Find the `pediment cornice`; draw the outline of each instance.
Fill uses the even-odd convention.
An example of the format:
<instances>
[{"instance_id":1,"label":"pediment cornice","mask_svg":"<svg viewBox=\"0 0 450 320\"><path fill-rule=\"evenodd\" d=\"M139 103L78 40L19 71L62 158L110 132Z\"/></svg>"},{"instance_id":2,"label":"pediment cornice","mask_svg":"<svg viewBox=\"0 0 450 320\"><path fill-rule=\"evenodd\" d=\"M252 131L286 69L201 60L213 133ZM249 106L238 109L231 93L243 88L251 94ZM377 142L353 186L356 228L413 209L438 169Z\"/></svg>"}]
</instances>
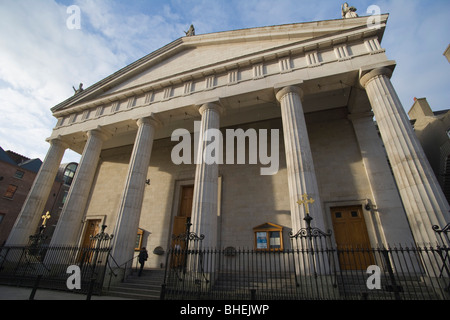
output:
<instances>
[{"instance_id":1,"label":"pediment cornice","mask_svg":"<svg viewBox=\"0 0 450 320\"><path fill-rule=\"evenodd\" d=\"M202 79L232 70L246 67L285 57L321 50L352 41L360 41L365 38L376 37L381 41L388 17L387 13L381 16L381 23L379 29L368 28L366 24L367 17L323 21L230 31L180 38L140 59L56 106L52 110L55 117L59 117L89 108L147 93L198 79ZM247 43L254 41L272 41L277 44L267 46L259 50L247 53L236 57L222 59L181 72L169 74L138 85L133 85L117 90L111 90L154 66L176 56L186 50L199 50L206 47L220 44Z\"/></svg>"}]
</instances>

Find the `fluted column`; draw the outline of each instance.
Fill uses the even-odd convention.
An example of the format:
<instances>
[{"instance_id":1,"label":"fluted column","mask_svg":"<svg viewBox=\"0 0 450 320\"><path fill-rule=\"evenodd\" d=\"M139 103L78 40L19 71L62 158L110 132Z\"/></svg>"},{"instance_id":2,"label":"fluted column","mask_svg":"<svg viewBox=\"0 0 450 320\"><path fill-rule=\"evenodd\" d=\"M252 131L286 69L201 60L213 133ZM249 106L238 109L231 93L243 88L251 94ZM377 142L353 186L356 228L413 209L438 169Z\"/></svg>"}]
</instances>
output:
<instances>
[{"instance_id":1,"label":"fluted column","mask_svg":"<svg viewBox=\"0 0 450 320\"><path fill-rule=\"evenodd\" d=\"M373 110L392 168L414 237L417 243L436 243L436 233L431 229L433 225L445 226L449 221L449 206L410 123L405 111L390 80L392 72L389 68L384 67L372 70L361 77L360 82L365 88Z\"/></svg>"},{"instance_id":2,"label":"fluted column","mask_svg":"<svg viewBox=\"0 0 450 320\"><path fill-rule=\"evenodd\" d=\"M35 179L31 189L25 201L21 211L11 232L5 245L23 245L28 244L29 236L35 233L42 215L45 205L47 201L57 174L60 164L67 146L59 137L50 141L50 146L45 159Z\"/></svg>"},{"instance_id":3,"label":"fluted column","mask_svg":"<svg viewBox=\"0 0 450 320\"><path fill-rule=\"evenodd\" d=\"M112 255L118 264L121 265L130 260L133 256L139 223L147 176L150 160L154 138L155 129L158 123L152 118L148 117L137 120L138 129L129 165L124 188L120 201L118 216L114 232Z\"/></svg>"},{"instance_id":4,"label":"fluted column","mask_svg":"<svg viewBox=\"0 0 450 320\"><path fill-rule=\"evenodd\" d=\"M375 222L375 233L377 237L377 243L382 244L412 243L413 239L411 233L399 193L388 164L386 152L383 147L382 143L375 126L372 111L366 113L349 115L349 119L352 121L360 152L372 195L372 201L371 205L374 210L371 216L378 221L381 225Z\"/></svg>"},{"instance_id":5,"label":"fluted column","mask_svg":"<svg viewBox=\"0 0 450 320\"><path fill-rule=\"evenodd\" d=\"M217 104L212 103L208 103L200 106L199 111L202 116L199 136L197 160L193 198L192 217L192 231L199 235L205 235L205 239L201 242L204 248L216 248L217 244L217 236L218 186L218 164L214 162L212 163L205 158L205 150L211 138L212 133L211 129L219 129L220 125L220 115L222 107Z\"/></svg>"},{"instance_id":6,"label":"fluted column","mask_svg":"<svg viewBox=\"0 0 450 320\"><path fill-rule=\"evenodd\" d=\"M322 208L310 145L302 104L301 99L301 89L294 86L289 86L279 90L276 96L281 105L281 109L285 147L289 193L292 227L294 234L306 225L302 222L305 216L305 210L304 206L300 206L298 202L304 194L315 200L314 204L309 205L310 214L313 220L311 225L325 231L324 219Z\"/></svg>"},{"instance_id":7,"label":"fluted column","mask_svg":"<svg viewBox=\"0 0 450 320\"><path fill-rule=\"evenodd\" d=\"M88 199L100 156L103 142L108 137L99 129L95 129L87 133L88 138L79 164L60 217L51 241L51 245L74 245L78 243L83 219Z\"/></svg>"}]
</instances>

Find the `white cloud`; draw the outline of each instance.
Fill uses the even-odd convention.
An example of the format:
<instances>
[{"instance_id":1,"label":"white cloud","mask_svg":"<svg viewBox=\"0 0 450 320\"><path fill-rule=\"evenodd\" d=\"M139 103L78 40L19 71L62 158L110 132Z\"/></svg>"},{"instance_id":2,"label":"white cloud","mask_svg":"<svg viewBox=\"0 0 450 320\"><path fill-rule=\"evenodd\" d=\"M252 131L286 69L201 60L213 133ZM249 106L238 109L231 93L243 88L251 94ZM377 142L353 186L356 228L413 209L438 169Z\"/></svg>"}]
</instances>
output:
<instances>
[{"instance_id":1,"label":"white cloud","mask_svg":"<svg viewBox=\"0 0 450 320\"><path fill-rule=\"evenodd\" d=\"M390 15L383 42L388 58L396 60L397 64L392 81L406 111L412 106L414 97L422 98L426 97L433 110L440 110L450 108L449 96L450 78L450 65L442 54L449 43L447 33L450 28L450 7L448 1L433 1L423 2L415 1L397 0L395 1L382 1L380 5L382 9L386 8Z\"/></svg>"},{"instance_id":2,"label":"white cloud","mask_svg":"<svg viewBox=\"0 0 450 320\"><path fill-rule=\"evenodd\" d=\"M51 115L50 108L74 94L72 87L83 81L85 87L98 81L126 64L127 54L115 54L108 45L108 41L96 33L89 33L84 30L69 30L66 25L66 20L69 16L66 11L66 7L51 1L20 0L8 2L0 2L0 91L0 110L2 114L0 118L0 145L5 149L9 149L30 157L38 157L43 160L49 147L45 141L57 121Z\"/></svg>"}]
</instances>

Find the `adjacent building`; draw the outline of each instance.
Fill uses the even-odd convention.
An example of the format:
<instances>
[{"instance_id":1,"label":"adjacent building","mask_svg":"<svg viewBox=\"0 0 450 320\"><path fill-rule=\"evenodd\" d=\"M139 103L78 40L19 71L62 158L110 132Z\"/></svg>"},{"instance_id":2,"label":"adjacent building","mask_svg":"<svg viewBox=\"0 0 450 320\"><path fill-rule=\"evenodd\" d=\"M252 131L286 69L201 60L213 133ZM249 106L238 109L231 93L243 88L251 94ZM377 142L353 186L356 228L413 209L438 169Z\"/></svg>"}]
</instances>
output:
<instances>
[{"instance_id":1,"label":"adjacent building","mask_svg":"<svg viewBox=\"0 0 450 320\"><path fill-rule=\"evenodd\" d=\"M27 200L28 193L31 190L37 174L42 164L40 159L31 159L11 151L5 151L0 146L0 246L4 245L21 211L22 207ZM77 166L76 162L68 164L61 164L56 178L53 182L48 198L41 212L36 215L41 216L48 212L51 217L46 225L45 234L48 244L50 240L58 220L66 197L68 193L73 176ZM28 230L28 234L23 234L26 238L38 232L40 224L39 220L35 225Z\"/></svg>"},{"instance_id":2,"label":"adjacent building","mask_svg":"<svg viewBox=\"0 0 450 320\"><path fill-rule=\"evenodd\" d=\"M450 110L433 111L425 98L415 98L414 103L408 113L414 128L416 134L423 148L431 167L441 186L448 201L450 201Z\"/></svg>"}]
</instances>

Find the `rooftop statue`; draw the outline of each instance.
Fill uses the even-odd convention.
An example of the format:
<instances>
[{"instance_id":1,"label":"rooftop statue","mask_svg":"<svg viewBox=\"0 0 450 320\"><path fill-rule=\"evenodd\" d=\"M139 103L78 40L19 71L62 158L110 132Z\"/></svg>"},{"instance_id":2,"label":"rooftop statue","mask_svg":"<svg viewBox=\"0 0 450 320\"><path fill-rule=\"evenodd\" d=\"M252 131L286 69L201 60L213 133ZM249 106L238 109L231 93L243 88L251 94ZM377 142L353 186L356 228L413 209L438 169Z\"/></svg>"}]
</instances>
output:
<instances>
[{"instance_id":1,"label":"rooftop statue","mask_svg":"<svg viewBox=\"0 0 450 320\"><path fill-rule=\"evenodd\" d=\"M195 36L195 29L193 25L191 23L191 25L188 31L184 31L187 37L188 36Z\"/></svg>"},{"instance_id":2,"label":"rooftop statue","mask_svg":"<svg viewBox=\"0 0 450 320\"><path fill-rule=\"evenodd\" d=\"M349 7L348 3L346 1L341 7L342 14L342 18L353 18L358 17L358 14L356 13L357 9L354 7L353 6Z\"/></svg>"},{"instance_id":3,"label":"rooftop statue","mask_svg":"<svg viewBox=\"0 0 450 320\"><path fill-rule=\"evenodd\" d=\"M84 89L83 90L83 85L81 82L78 89L77 89L74 87L73 86L74 94L75 95L82 92Z\"/></svg>"}]
</instances>

